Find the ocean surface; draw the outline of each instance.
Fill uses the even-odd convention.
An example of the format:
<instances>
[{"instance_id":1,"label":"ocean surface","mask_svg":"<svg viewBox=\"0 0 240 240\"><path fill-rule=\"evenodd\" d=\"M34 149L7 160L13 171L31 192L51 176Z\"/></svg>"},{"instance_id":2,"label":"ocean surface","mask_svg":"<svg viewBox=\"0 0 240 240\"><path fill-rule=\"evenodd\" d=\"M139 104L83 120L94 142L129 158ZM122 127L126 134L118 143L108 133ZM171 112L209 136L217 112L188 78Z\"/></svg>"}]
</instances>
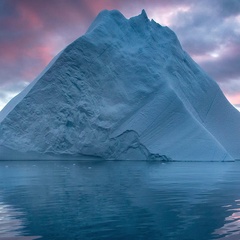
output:
<instances>
[{"instance_id":1,"label":"ocean surface","mask_svg":"<svg viewBox=\"0 0 240 240\"><path fill-rule=\"evenodd\" d=\"M240 162L196 162L168 163L132 161L42 161L0 161L0 240L30 240L38 238L42 240L107 239L113 240L118 239L185 240L210 240L214 239L229 240L240 240Z\"/></svg>"}]
</instances>

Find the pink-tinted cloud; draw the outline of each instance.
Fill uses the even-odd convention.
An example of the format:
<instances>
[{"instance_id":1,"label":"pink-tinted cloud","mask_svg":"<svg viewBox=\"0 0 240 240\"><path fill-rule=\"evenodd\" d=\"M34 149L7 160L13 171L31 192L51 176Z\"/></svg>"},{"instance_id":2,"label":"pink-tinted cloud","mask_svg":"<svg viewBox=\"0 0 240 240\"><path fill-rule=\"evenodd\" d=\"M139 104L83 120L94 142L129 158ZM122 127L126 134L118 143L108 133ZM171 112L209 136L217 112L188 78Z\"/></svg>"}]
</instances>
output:
<instances>
[{"instance_id":1,"label":"pink-tinted cloud","mask_svg":"<svg viewBox=\"0 0 240 240\"><path fill-rule=\"evenodd\" d=\"M231 103L232 101L232 104L236 104L236 105L240 104L240 93L238 94L234 94L230 95L226 94L227 99L228 98Z\"/></svg>"},{"instance_id":2,"label":"pink-tinted cloud","mask_svg":"<svg viewBox=\"0 0 240 240\"><path fill-rule=\"evenodd\" d=\"M240 93L236 93L238 94L234 94L228 95L230 94L225 94L229 102L233 104L235 107L236 108L240 111Z\"/></svg>"},{"instance_id":3,"label":"pink-tinted cloud","mask_svg":"<svg viewBox=\"0 0 240 240\"><path fill-rule=\"evenodd\" d=\"M25 0L7 0L2 3L0 14L0 27L1 31L0 46L0 53L1 57L0 62L0 85L7 82L19 81L19 77L24 81L31 81L34 75L38 74L57 53L69 43L82 34L90 23L97 13L91 7L88 1L73 1L53 0L49 1L43 0L39 1ZM34 74L29 74L30 70Z\"/></svg>"}]
</instances>

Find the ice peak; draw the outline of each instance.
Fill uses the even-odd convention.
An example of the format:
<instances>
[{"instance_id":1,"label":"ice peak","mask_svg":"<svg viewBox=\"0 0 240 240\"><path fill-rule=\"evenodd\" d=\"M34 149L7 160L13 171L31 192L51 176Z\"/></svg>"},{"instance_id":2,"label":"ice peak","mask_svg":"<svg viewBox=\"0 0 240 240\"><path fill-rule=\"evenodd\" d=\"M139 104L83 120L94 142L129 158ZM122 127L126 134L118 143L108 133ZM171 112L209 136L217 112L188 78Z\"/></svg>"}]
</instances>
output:
<instances>
[{"instance_id":1,"label":"ice peak","mask_svg":"<svg viewBox=\"0 0 240 240\"><path fill-rule=\"evenodd\" d=\"M125 18L121 12L117 10L102 10L97 16L94 21L95 22L100 22L106 20L104 21L111 19L111 20L115 20L117 21L125 19Z\"/></svg>"},{"instance_id":2,"label":"ice peak","mask_svg":"<svg viewBox=\"0 0 240 240\"><path fill-rule=\"evenodd\" d=\"M140 15L141 16L146 19L149 20L145 10L143 8L142 11Z\"/></svg>"},{"instance_id":3,"label":"ice peak","mask_svg":"<svg viewBox=\"0 0 240 240\"><path fill-rule=\"evenodd\" d=\"M144 23L148 23L150 21L147 15L145 10L143 9L141 13L138 15L131 18L130 17L130 21L133 21L137 24L142 23L140 24Z\"/></svg>"},{"instance_id":4,"label":"ice peak","mask_svg":"<svg viewBox=\"0 0 240 240\"><path fill-rule=\"evenodd\" d=\"M116 10L102 10L97 16L89 28L87 32L89 32L99 25L104 24L110 26L111 22L116 22L117 24L121 24L122 22L126 20L126 19L120 11Z\"/></svg>"},{"instance_id":5,"label":"ice peak","mask_svg":"<svg viewBox=\"0 0 240 240\"><path fill-rule=\"evenodd\" d=\"M102 11L99 13L99 15L112 17L113 18L117 18L121 17L120 18L124 17L120 11L116 10L106 10L106 9Z\"/></svg>"}]
</instances>

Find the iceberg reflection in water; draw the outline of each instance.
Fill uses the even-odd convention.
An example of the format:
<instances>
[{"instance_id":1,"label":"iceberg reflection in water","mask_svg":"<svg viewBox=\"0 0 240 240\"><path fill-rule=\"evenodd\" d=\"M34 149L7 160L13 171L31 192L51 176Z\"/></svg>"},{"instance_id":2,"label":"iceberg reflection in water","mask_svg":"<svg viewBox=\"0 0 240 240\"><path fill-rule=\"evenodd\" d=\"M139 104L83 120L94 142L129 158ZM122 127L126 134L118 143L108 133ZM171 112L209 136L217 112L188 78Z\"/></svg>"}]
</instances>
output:
<instances>
[{"instance_id":1,"label":"iceberg reflection in water","mask_svg":"<svg viewBox=\"0 0 240 240\"><path fill-rule=\"evenodd\" d=\"M41 240L80 239L105 240L110 239L119 240L123 239L180 240L186 239L203 240L223 239L228 240L239 240L240 226L240 193L239 189L240 183L240 163L207 162L197 163L186 162L178 163L169 163L138 161L94 161L49 161L25 162L7 162L9 168L5 168L4 162L0 162L1 219L6 219L0 222L0 240L10 236L15 240L24 240L28 238L15 238L19 236L42 236Z\"/></svg>"},{"instance_id":2,"label":"iceberg reflection in water","mask_svg":"<svg viewBox=\"0 0 240 240\"><path fill-rule=\"evenodd\" d=\"M24 221L22 218L24 218L24 213L19 210L15 209L11 206L3 203L4 202L0 202L0 240L31 240L39 238L40 237L25 236L25 237L20 235L23 235Z\"/></svg>"},{"instance_id":3,"label":"iceberg reflection in water","mask_svg":"<svg viewBox=\"0 0 240 240\"><path fill-rule=\"evenodd\" d=\"M2 202L0 202L0 237L11 237L20 235L23 227L23 223L20 217L24 215L23 213L15 209L9 205L7 205Z\"/></svg>"},{"instance_id":4,"label":"iceberg reflection in water","mask_svg":"<svg viewBox=\"0 0 240 240\"><path fill-rule=\"evenodd\" d=\"M225 224L220 228L216 230L215 230L214 234L218 236L222 236L223 237L217 239L224 240L239 240L240 238L240 199L239 199L234 201L236 202L232 205L222 206L227 209L226 210L226 211L231 213L231 215L225 218Z\"/></svg>"}]
</instances>

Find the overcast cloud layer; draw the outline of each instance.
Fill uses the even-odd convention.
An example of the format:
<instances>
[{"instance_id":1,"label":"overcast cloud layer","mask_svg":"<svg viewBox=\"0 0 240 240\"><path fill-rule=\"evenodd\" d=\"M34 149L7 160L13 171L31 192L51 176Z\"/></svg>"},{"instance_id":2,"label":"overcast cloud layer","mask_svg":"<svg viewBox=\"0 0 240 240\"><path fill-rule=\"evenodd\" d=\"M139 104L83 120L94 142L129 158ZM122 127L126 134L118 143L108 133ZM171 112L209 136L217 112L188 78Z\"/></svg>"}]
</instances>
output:
<instances>
[{"instance_id":1,"label":"overcast cloud layer","mask_svg":"<svg viewBox=\"0 0 240 240\"><path fill-rule=\"evenodd\" d=\"M29 0L0 0L0 7L0 109L17 93L21 90L40 73L52 58L60 51L75 39L84 34L90 24L99 12L104 9L118 9L128 18L132 16L140 14L141 10L145 9L150 19L153 19L162 25L167 25L177 34L183 47L204 70L213 78L217 81L227 97L236 107L240 106L240 0L169 0L140 0L136 1L122 0Z\"/></svg>"}]
</instances>

